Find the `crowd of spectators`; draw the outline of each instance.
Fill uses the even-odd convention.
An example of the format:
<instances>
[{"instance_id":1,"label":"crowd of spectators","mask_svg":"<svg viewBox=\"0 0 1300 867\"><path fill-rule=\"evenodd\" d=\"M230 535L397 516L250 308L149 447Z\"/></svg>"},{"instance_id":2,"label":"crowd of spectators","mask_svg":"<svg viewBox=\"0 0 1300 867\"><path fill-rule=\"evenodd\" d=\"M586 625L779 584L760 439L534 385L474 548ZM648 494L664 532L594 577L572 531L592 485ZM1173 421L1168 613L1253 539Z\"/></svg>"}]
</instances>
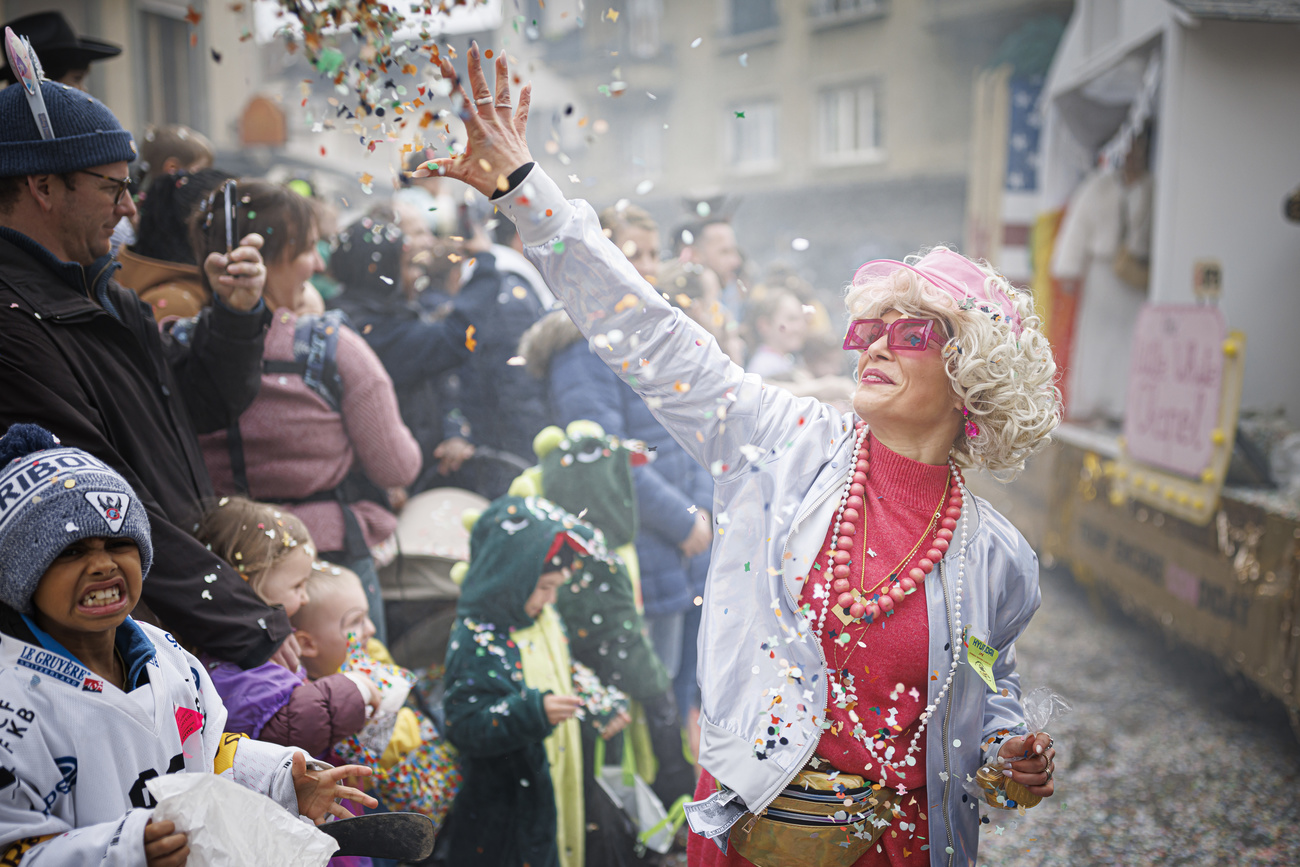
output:
<instances>
[{"instance_id":1,"label":"crowd of spectators","mask_svg":"<svg viewBox=\"0 0 1300 867\"><path fill-rule=\"evenodd\" d=\"M628 602L669 683L651 716L679 719L693 751L697 744L696 640L712 541L713 480L667 432L650 408L602 362L598 340L588 345L526 257L510 222L493 214L489 201L450 180L409 178L424 153L408 162L404 189L343 218L307 184L233 177L204 136L183 126L151 127L138 147L108 107L70 86L46 81L42 88L57 138L42 144L18 88L0 92L0 365L6 384L0 426L34 423L113 468L147 514L153 557L134 618L163 627L207 666L232 709L246 707L248 683L288 684L266 720L279 743L296 746L289 694L333 706L347 723L310 743L311 753L360 727L362 704L378 704L378 693L363 684L357 697L329 670L309 689L298 670L303 651L288 617L303 606L311 564L360 579L365 638L389 639L378 572L397 555L395 533L404 503L424 491L455 486L498 501L541 456L538 436L547 427L594 421L603 437L644 444L631 473L637 518L627 560ZM846 402L851 388L819 293L791 269L777 265L754 280L733 228L723 218L692 222L664 246L658 224L642 209L622 201L601 213L601 226L636 271L686 316L702 325L737 365L801 393ZM296 585L276 585L268 559L250 581L249 539L285 540L275 556L293 559ZM235 521L216 545L211 516L232 502L261 518ZM74 62L111 56L102 46ZM66 73L81 83L84 65Z\"/></svg>"}]
</instances>

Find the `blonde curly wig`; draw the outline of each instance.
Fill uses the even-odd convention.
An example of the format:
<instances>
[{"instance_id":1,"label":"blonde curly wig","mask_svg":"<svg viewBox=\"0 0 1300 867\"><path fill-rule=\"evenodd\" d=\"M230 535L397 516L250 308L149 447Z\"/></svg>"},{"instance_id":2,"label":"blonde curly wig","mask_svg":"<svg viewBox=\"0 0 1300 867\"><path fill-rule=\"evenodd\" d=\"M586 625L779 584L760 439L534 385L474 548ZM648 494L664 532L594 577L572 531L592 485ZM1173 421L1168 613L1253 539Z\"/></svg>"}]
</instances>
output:
<instances>
[{"instance_id":1,"label":"blonde curly wig","mask_svg":"<svg viewBox=\"0 0 1300 867\"><path fill-rule=\"evenodd\" d=\"M1040 329L1030 293L1015 289L983 261L975 263L991 282L1010 298L1021 319L1022 329L1018 336L1009 322L972 306L964 310L957 300L910 270L901 268L886 276L867 277L849 287L845 300L850 319L878 318L891 309L907 316L936 319L943 324L948 339L942 351L952 389L980 429L974 438L960 432L954 446L959 464L984 468L1000 479L1008 482L1022 470L1027 457L1048 442L1061 417L1061 395L1055 383L1056 367L1049 343ZM920 260L928 250L905 259L910 266Z\"/></svg>"}]
</instances>

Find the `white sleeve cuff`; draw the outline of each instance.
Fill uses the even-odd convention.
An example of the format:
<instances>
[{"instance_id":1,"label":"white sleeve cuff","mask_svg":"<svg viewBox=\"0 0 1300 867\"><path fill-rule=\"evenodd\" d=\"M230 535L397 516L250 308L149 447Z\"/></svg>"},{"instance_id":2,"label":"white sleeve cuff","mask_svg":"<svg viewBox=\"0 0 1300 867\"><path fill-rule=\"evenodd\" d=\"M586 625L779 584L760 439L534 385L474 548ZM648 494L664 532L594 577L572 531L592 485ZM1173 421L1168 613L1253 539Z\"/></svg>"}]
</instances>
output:
<instances>
[{"instance_id":1,"label":"white sleeve cuff","mask_svg":"<svg viewBox=\"0 0 1300 867\"><path fill-rule=\"evenodd\" d=\"M539 165L535 164L527 176L515 189L493 202L515 224L523 243L527 246L539 246L557 237L565 224L572 216L574 209L556 184Z\"/></svg>"}]
</instances>

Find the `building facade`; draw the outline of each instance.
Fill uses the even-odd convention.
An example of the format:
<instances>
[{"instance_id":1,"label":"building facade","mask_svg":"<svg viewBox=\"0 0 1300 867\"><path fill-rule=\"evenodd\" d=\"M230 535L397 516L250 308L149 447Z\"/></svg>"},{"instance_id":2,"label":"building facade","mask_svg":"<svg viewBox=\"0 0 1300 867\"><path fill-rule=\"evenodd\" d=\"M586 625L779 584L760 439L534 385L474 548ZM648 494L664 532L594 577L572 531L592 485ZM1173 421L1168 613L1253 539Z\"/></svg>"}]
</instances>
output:
<instances>
[{"instance_id":1,"label":"building facade","mask_svg":"<svg viewBox=\"0 0 1300 867\"><path fill-rule=\"evenodd\" d=\"M900 256L936 242L961 246L973 115L972 80L1007 36L1035 15L1068 15L1071 3L1017 0L624 0L619 9L571 0L531 0L526 14L504 21L500 41L537 85L538 99L530 126L531 145L550 173L599 207L625 198L647 207L669 230L689 218L700 201L730 214L751 264L751 281L770 261L785 260L821 288L840 288L863 260Z\"/></svg>"},{"instance_id":2,"label":"building facade","mask_svg":"<svg viewBox=\"0 0 1300 867\"><path fill-rule=\"evenodd\" d=\"M183 123L209 136L219 148L236 148L238 140L238 115L257 88L264 62L249 35L252 0L244 3L209 0L0 0L0 22L37 12L55 10L61 12L78 34L106 40L124 48L120 56L92 64L87 88L110 107L127 129L140 136L148 124Z\"/></svg>"}]
</instances>

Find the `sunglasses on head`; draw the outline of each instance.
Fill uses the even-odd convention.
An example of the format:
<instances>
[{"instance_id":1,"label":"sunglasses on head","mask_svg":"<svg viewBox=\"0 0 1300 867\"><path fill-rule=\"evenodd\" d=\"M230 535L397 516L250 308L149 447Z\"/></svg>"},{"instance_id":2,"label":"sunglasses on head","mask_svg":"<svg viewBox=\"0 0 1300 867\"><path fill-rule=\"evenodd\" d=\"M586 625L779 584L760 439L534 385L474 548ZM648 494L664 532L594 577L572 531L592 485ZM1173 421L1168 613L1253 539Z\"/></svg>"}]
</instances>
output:
<instances>
[{"instance_id":1,"label":"sunglasses on head","mask_svg":"<svg viewBox=\"0 0 1300 867\"><path fill-rule=\"evenodd\" d=\"M888 346L891 350L920 351L927 349L931 340L941 347L947 342L943 330L937 321L930 319L904 318L887 324L882 318L854 320L849 326L843 346L845 350L865 350L880 339L882 335L888 334Z\"/></svg>"}]
</instances>

